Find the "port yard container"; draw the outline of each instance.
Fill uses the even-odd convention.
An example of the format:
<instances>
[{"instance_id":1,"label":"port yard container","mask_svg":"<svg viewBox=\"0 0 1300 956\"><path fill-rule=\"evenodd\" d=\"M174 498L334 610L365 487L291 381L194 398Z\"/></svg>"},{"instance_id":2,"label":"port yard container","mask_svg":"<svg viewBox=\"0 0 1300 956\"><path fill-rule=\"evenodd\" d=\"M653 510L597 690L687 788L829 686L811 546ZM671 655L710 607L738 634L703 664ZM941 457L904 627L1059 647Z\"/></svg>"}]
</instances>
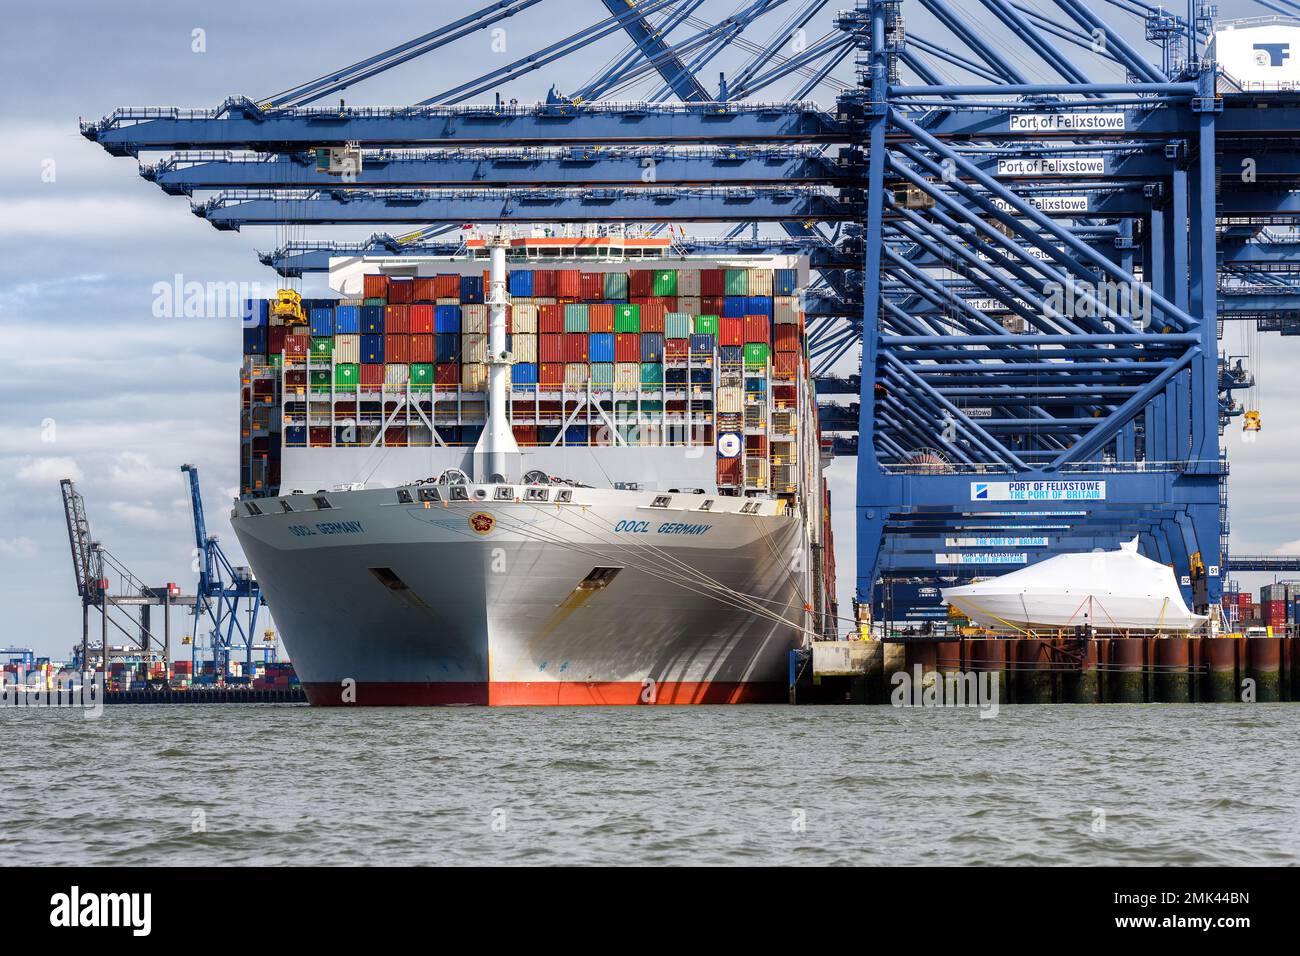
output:
<instances>
[{"instance_id":1,"label":"port yard container","mask_svg":"<svg viewBox=\"0 0 1300 956\"><path fill-rule=\"evenodd\" d=\"M442 389L461 385L461 364L453 362L440 362L435 365L435 385Z\"/></svg>"},{"instance_id":2,"label":"port yard container","mask_svg":"<svg viewBox=\"0 0 1300 956\"><path fill-rule=\"evenodd\" d=\"M538 312L538 329L541 334L561 334L565 331L564 306L554 304L540 306Z\"/></svg>"},{"instance_id":3,"label":"port yard container","mask_svg":"<svg viewBox=\"0 0 1300 956\"><path fill-rule=\"evenodd\" d=\"M432 363L411 363L409 371L409 379L412 389L431 389L435 383L436 377L436 366Z\"/></svg>"},{"instance_id":4,"label":"port yard container","mask_svg":"<svg viewBox=\"0 0 1300 956\"><path fill-rule=\"evenodd\" d=\"M538 381L538 367L535 361L517 362L511 367L511 379L514 386L536 385Z\"/></svg>"},{"instance_id":5,"label":"port yard container","mask_svg":"<svg viewBox=\"0 0 1300 956\"><path fill-rule=\"evenodd\" d=\"M628 272L628 295L630 299L649 297L654 295L654 270L648 269L633 269Z\"/></svg>"},{"instance_id":6,"label":"port yard container","mask_svg":"<svg viewBox=\"0 0 1300 956\"><path fill-rule=\"evenodd\" d=\"M385 365L384 382L387 385L406 385L410 380L410 366L407 364L398 364L390 363Z\"/></svg>"},{"instance_id":7,"label":"port yard container","mask_svg":"<svg viewBox=\"0 0 1300 956\"><path fill-rule=\"evenodd\" d=\"M559 269L554 271L556 283L556 298L577 300L582 297L581 270L573 269Z\"/></svg>"},{"instance_id":8,"label":"port yard container","mask_svg":"<svg viewBox=\"0 0 1300 956\"><path fill-rule=\"evenodd\" d=\"M743 317L733 317L725 316L717 319L718 331L718 341L721 346L741 346L745 344L745 325Z\"/></svg>"},{"instance_id":9,"label":"port yard container","mask_svg":"<svg viewBox=\"0 0 1300 956\"><path fill-rule=\"evenodd\" d=\"M563 385L565 373L564 362L541 362L538 368L539 385L543 387L558 388Z\"/></svg>"},{"instance_id":10,"label":"port yard container","mask_svg":"<svg viewBox=\"0 0 1300 956\"><path fill-rule=\"evenodd\" d=\"M665 324L667 311L665 306L659 301L650 301L639 305L639 330L644 333L646 332L663 334L665 330Z\"/></svg>"},{"instance_id":11,"label":"port yard container","mask_svg":"<svg viewBox=\"0 0 1300 956\"><path fill-rule=\"evenodd\" d=\"M726 270L719 268L700 269L700 296L722 296L726 294Z\"/></svg>"},{"instance_id":12,"label":"port yard container","mask_svg":"<svg viewBox=\"0 0 1300 956\"><path fill-rule=\"evenodd\" d=\"M675 292L669 293L681 296L692 296L697 297L701 295L700 270L691 268L677 269L677 287Z\"/></svg>"},{"instance_id":13,"label":"port yard container","mask_svg":"<svg viewBox=\"0 0 1300 956\"><path fill-rule=\"evenodd\" d=\"M436 336L420 334L411 336L409 346L411 363L436 363Z\"/></svg>"},{"instance_id":14,"label":"port yard container","mask_svg":"<svg viewBox=\"0 0 1300 956\"><path fill-rule=\"evenodd\" d=\"M580 362L565 363L565 386L571 387L585 388L590 376L589 364Z\"/></svg>"},{"instance_id":15,"label":"port yard container","mask_svg":"<svg viewBox=\"0 0 1300 956\"><path fill-rule=\"evenodd\" d=\"M427 304L414 304L409 307L409 327L408 331L412 334L432 334L436 329L436 313L437 305Z\"/></svg>"},{"instance_id":16,"label":"port yard container","mask_svg":"<svg viewBox=\"0 0 1300 956\"><path fill-rule=\"evenodd\" d=\"M795 352L802 350L802 337L800 327L793 325L775 325L772 330L773 336L773 345L776 352Z\"/></svg>"},{"instance_id":17,"label":"port yard container","mask_svg":"<svg viewBox=\"0 0 1300 956\"><path fill-rule=\"evenodd\" d=\"M773 296L792 296L797 292L798 274L797 269L776 269L774 272L772 292Z\"/></svg>"},{"instance_id":18,"label":"port yard container","mask_svg":"<svg viewBox=\"0 0 1300 956\"><path fill-rule=\"evenodd\" d=\"M412 288L412 303L433 303L438 297L435 277L414 277Z\"/></svg>"},{"instance_id":19,"label":"port yard container","mask_svg":"<svg viewBox=\"0 0 1300 956\"><path fill-rule=\"evenodd\" d=\"M243 351L245 355L267 355L268 343L269 339L267 326L256 326L254 327L244 327L243 332Z\"/></svg>"},{"instance_id":20,"label":"port yard container","mask_svg":"<svg viewBox=\"0 0 1300 956\"><path fill-rule=\"evenodd\" d=\"M412 278L390 277L387 299L389 303L409 304L414 298L414 284Z\"/></svg>"},{"instance_id":21,"label":"port yard container","mask_svg":"<svg viewBox=\"0 0 1300 956\"><path fill-rule=\"evenodd\" d=\"M341 305L335 309L334 318L333 334L358 334L361 329L361 315L363 306L351 305Z\"/></svg>"},{"instance_id":22,"label":"port yard container","mask_svg":"<svg viewBox=\"0 0 1300 956\"><path fill-rule=\"evenodd\" d=\"M725 272L725 296L746 296L750 295L749 286L749 270L745 268L727 268Z\"/></svg>"},{"instance_id":23,"label":"port yard container","mask_svg":"<svg viewBox=\"0 0 1300 956\"><path fill-rule=\"evenodd\" d=\"M741 365L744 361L744 347L740 344L724 344L719 347L719 360L720 364L729 365Z\"/></svg>"},{"instance_id":24,"label":"port yard container","mask_svg":"<svg viewBox=\"0 0 1300 956\"><path fill-rule=\"evenodd\" d=\"M333 357L336 362L360 363L361 355L361 336L353 334L335 335Z\"/></svg>"},{"instance_id":25,"label":"port yard container","mask_svg":"<svg viewBox=\"0 0 1300 956\"><path fill-rule=\"evenodd\" d=\"M746 315L751 314L759 314L771 319L773 314L773 299L769 296L763 296L753 295L746 298Z\"/></svg>"},{"instance_id":26,"label":"port yard container","mask_svg":"<svg viewBox=\"0 0 1300 956\"><path fill-rule=\"evenodd\" d=\"M766 268L749 268L748 273L749 296L773 296L773 271Z\"/></svg>"},{"instance_id":27,"label":"port yard container","mask_svg":"<svg viewBox=\"0 0 1300 956\"><path fill-rule=\"evenodd\" d=\"M676 296L678 292L678 272L673 269L652 270L652 296Z\"/></svg>"},{"instance_id":28,"label":"port yard container","mask_svg":"<svg viewBox=\"0 0 1300 956\"><path fill-rule=\"evenodd\" d=\"M588 331L594 333L613 333L615 329L615 306L610 303L595 303L587 305L588 325Z\"/></svg>"},{"instance_id":29,"label":"port yard container","mask_svg":"<svg viewBox=\"0 0 1300 956\"><path fill-rule=\"evenodd\" d=\"M640 358L642 363L662 363L664 352L664 337L658 333L642 333L640 337Z\"/></svg>"},{"instance_id":30,"label":"port yard container","mask_svg":"<svg viewBox=\"0 0 1300 956\"><path fill-rule=\"evenodd\" d=\"M746 344L755 343L769 344L770 336L769 320L764 315L745 315L744 320L744 338Z\"/></svg>"},{"instance_id":31,"label":"port yard container","mask_svg":"<svg viewBox=\"0 0 1300 956\"><path fill-rule=\"evenodd\" d=\"M554 299L557 295L557 280L553 270L534 270L533 277L533 296Z\"/></svg>"},{"instance_id":32,"label":"port yard container","mask_svg":"<svg viewBox=\"0 0 1300 956\"><path fill-rule=\"evenodd\" d=\"M593 362L590 366L590 376L592 384L600 387L609 388L614 384L615 376L615 363L611 362Z\"/></svg>"},{"instance_id":33,"label":"port yard container","mask_svg":"<svg viewBox=\"0 0 1300 956\"><path fill-rule=\"evenodd\" d=\"M344 363L334 365L334 382L336 391L353 391L358 383L360 365L355 363Z\"/></svg>"},{"instance_id":34,"label":"port yard container","mask_svg":"<svg viewBox=\"0 0 1300 956\"><path fill-rule=\"evenodd\" d=\"M749 296L726 296L723 301L723 306L722 315L726 318L743 318L748 312Z\"/></svg>"},{"instance_id":35,"label":"port yard container","mask_svg":"<svg viewBox=\"0 0 1300 956\"><path fill-rule=\"evenodd\" d=\"M291 334L284 337L283 352L288 356L292 358L304 358L308 353L310 346L310 336L302 334Z\"/></svg>"},{"instance_id":36,"label":"port yard container","mask_svg":"<svg viewBox=\"0 0 1300 956\"><path fill-rule=\"evenodd\" d=\"M700 334L717 335L719 327L718 324L718 316L705 314L696 314L693 318L692 322L693 332Z\"/></svg>"},{"instance_id":37,"label":"port yard container","mask_svg":"<svg viewBox=\"0 0 1300 956\"><path fill-rule=\"evenodd\" d=\"M462 336L450 333L439 333L434 336L435 344L435 362L440 363L459 363L462 359Z\"/></svg>"},{"instance_id":38,"label":"port yard container","mask_svg":"<svg viewBox=\"0 0 1300 956\"><path fill-rule=\"evenodd\" d=\"M359 382L363 389L382 386L384 381L385 368L384 364L376 364L364 363L360 365Z\"/></svg>"},{"instance_id":39,"label":"port yard container","mask_svg":"<svg viewBox=\"0 0 1300 956\"><path fill-rule=\"evenodd\" d=\"M625 391L635 390L639 387L641 366L639 362L628 362L620 361L615 364L614 378L616 390Z\"/></svg>"},{"instance_id":40,"label":"port yard container","mask_svg":"<svg viewBox=\"0 0 1300 956\"><path fill-rule=\"evenodd\" d=\"M706 355L711 355L715 346L715 336L707 333L693 333L690 338L690 352L697 355L701 354Z\"/></svg>"},{"instance_id":41,"label":"port yard container","mask_svg":"<svg viewBox=\"0 0 1300 956\"><path fill-rule=\"evenodd\" d=\"M565 357L564 344L564 335L544 334L538 337L538 360L543 363L562 363Z\"/></svg>"},{"instance_id":42,"label":"port yard container","mask_svg":"<svg viewBox=\"0 0 1300 956\"><path fill-rule=\"evenodd\" d=\"M685 360L689 358L689 340L684 338L678 339L673 339L665 338L664 343L664 354L665 360Z\"/></svg>"},{"instance_id":43,"label":"port yard container","mask_svg":"<svg viewBox=\"0 0 1300 956\"><path fill-rule=\"evenodd\" d=\"M460 305L434 305L433 310L433 332L444 334L459 334L463 331L462 324L462 313Z\"/></svg>"},{"instance_id":44,"label":"port yard container","mask_svg":"<svg viewBox=\"0 0 1300 956\"><path fill-rule=\"evenodd\" d=\"M382 334L384 330L384 323L386 306L378 305L361 306L360 323L360 330L362 334Z\"/></svg>"},{"instance_id":45,"label":"port yard container","mask_svg":"<svg viewBox=\"0 0 1300 956\"><path fill-rule=\"evenodd\" d=\"M642 388L650 387L654 388L658 388L663 385L664 377L663 378L664 366L658 362L641 362L640 375Z\"/></svg>"},{"instance_id":46,"label":"port yard container","mask_svg":"<svg viewBox=\"0 0 1300 956\"><path fill-rule=\"evenodd\" d=\"M516 269L509 271L507 279L507 291L512 296L531 297L534 293L533 271Z\"/></svg>"},{"instance_id":47,"label":"port yard container","mask_svg":"<svg viewBox=\"0 0 1300 956\"><path fill-rule=\"evenodd\" d=\"M773 373L775 377L783 379L795 379L799 373L802 352L776 352L774 358Z\"/></svg>"},{"instance_id":48,"label":"port yard container","mask_svg":"<svg viewBox=\"0 0 1300 956\"><path fill-rule=\"evenodd\" d=\"M640 306L633 304L622 304L614 306L615 333L637 333L641 331L641 325Z\"/></svg>"},{"instance_id":49,"label":"port yard container","mask_svg":"<svg viewBox=\"0 0 1300 956\"><path fill-rule=\"evenodd\" d=\"M611 363L615 361L615 335L611 333L597 333L590 335L589 354L589 360L594 363Z\"/></svg>"},{"instance_id":50,"label":"port yard container","mask_svg":"<svg viewBox=\"0 0 1300 956\"><path fill-rule=\"evenodd\" d=\"M797 296L779 296L772 299L774 322L778 324L797 324L800 322Z\"/></svg>"}]
</instances>

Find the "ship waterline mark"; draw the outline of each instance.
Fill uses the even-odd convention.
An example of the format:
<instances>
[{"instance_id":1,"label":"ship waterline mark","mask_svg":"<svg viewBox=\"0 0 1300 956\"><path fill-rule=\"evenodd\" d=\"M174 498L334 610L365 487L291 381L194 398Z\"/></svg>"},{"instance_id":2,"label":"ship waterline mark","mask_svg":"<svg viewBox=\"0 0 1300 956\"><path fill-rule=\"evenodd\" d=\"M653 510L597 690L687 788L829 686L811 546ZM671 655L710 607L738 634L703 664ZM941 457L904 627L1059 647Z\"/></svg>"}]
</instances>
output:
<instances>
[{"instance_id":1,"label":"ship waterline mark","mask_svg":"<svg viewBox=\"0 0 1300 956\"><path fill-rule=\"evenodd\" d=\"M0 708L31 709L81 709L86 720L102 717L105 697L105 687L103 674L85 675L63 675L55 679L51 686L30 683L26 674L21 671L17 673L5 672L0 675Z\"/></svg>"},{"instance_id":2,"label":"ship waterline mark","mask_svg":"<svg viewBox=\"0 0 1300 956\"><path fill-rule=\"evenodd\" d=\"M910 672L905 670L892 673L890 703L896 707L925 707L978 708L981 719L997 717L1000 705L1000 675L996 673L969 671L928 672L919 664L915 664Z\"/></svg>"}]
</instances>

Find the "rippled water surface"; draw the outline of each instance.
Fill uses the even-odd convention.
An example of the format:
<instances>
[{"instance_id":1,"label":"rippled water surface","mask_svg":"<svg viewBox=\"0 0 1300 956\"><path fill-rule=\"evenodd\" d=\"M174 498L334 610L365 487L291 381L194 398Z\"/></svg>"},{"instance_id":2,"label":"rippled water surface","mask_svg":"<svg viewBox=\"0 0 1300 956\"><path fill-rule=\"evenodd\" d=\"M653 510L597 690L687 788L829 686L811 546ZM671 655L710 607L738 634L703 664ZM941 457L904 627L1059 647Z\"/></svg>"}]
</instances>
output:
<instances>
[{"instance_id":1,"label":"rippled water surface","mask_svg":"<svg viewBox=\"0 0 1300 956\"><path fill-rule=\"evenodd\" d=\"M775 863L1275 864L1300 862L1300 705L1005 707L996 719L979 719L977 712L860 707L317 710L299 706L116 706L89 722L76 711L0 711L5 759L0 840L6 859L84 864Z\"/></svg>"}]
</instances>

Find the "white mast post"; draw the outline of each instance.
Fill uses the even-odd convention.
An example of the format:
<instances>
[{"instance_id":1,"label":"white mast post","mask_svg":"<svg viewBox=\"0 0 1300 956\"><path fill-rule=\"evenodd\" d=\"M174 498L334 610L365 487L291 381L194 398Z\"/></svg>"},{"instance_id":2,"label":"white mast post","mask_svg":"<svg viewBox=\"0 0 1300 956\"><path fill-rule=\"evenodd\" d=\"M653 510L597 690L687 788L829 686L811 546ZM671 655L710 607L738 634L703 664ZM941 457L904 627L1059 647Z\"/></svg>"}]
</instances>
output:
<instances>
[{"instance_id":1,"label":"white mast post","mask_svg":"<svg viewBox=\"0 0 1300 956\"><path fill-rule=\"evenodd\" d=\"M488 364L489 386L488 419L474 451L478 481L504 484L518 467L520 454L507 413L508 377L513 360L506 343L507 288L506 283L506 236L499 232L487 240L490 257L490 281L488 298L489 316Z\"/></svg>"}]
</instances>

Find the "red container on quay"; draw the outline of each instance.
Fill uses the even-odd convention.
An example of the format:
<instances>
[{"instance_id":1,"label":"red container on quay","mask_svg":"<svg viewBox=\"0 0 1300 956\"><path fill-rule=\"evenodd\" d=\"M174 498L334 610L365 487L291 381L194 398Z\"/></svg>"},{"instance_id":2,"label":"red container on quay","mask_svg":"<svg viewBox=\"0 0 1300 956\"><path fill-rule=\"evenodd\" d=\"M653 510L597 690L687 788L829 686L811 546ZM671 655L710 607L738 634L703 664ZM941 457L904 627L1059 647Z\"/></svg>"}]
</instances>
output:
<instances>
[{"instance_id":1,"label":"red container on quay","mask_svg":"<svg viewBox=\"0 0 1300 956\"><path fill-rule=\"evenodd\" d=\"M742 458L737 457L728 459L724 458L718 459L717 472L719 485L740 485L741 479Z\"/></svg>"},{"instance_id":2,"label":"red container on quay","mask_svg":"<svg viewBox=\"0 0 1300 956\"><path fill-rule=\"evenodd\" d=\"M460 299L460 276L456 274L441 274L433 277L434 299Z\"/></svg>"},{"instance_id":3,"label":"red container on quay","mask_svg":"<svg viewBox=\"0 0 1300 956\"><path fill-rule=\"evenodd\" d=\"M287 327L281 326L270 326L268 329L268 346L269 354L273 355L277 355L281 353L285 350L285 342L288 332Z\"/></svg>"},{"instance_id":4,"label":"red container on quay","mask_svg":"<svg viewBox=\"0 0 1300 956\"><path fill-rule=\"evenodd\" d=\"M689 357L690 351L689 346L690 344L689 339L665 339L665 358L674 359L684 359Z\"/></svg>"},{"instance_id":5,"label":"red container on quay","mask_svg":"<svg viewBox=\"0 0 1300 956\"><path fill-rule=\"evenodd\" d=\"M385 366L382 364L362 363L360 366L360 373L359 383L364 387L369 387L382 386L384 382L384 370Z\"/></svg>"},{"instance_id":6,"label":"red container on quay","mask_svg":"<svg viewBox=\"0 0 1300 956\"><path fill-rule=\"evenodd\" d=\"M708 296L701 299L701 310L700 314L722 316L725 310L725 296Z\"/></svg>"},{"instance_id":7,"label":"red container on quay","mask_svg":"<svg viewBox=\"0 0 1300 956\"><path fill-rule=\"evenodd\" d=\"M306 335L286 335L284 341L284 351L287 356L298 358L306 357L310 347L310 337Z\"/></svg>"},{"instance_id":8,"label":"red container on quay","mask_svg":"<svg viewBox=\"0 0 1300 956\"><path fill-rule=\"evenodd\" d=\"M434 363L436 359L435 337L431 334L418 334L410 337L409 354L411 363Z\"/></svg>"},{"instance_id":9,"label":"red container on quay","mask_svg":"<svg viewBox=\"0 0 1300 956\"><path fill-rule=\"evenodd\" d=\"M653 296L654 286L654 270L638 269L630 270L629 279L629 299L646 298Z\"/></svg>"},{"instance_id":10,"label":"red container on quay","mask_svg":"<svg viewBox=\"0 0 1300 956\"><path fill-rule=\"evenodd\" d=\"M587 363L589 359L589 339L587 333L565 333L564 338L564 362L569 363Z\"/></svg>"},{"instance_id":11,"label":"red container on quay","mask_svg":"<svg viewBox=\"0 0 1300 956\"><path fill-rule=\"evenodd\" d=\"M778 378L792 379L797 377L802 356L800 352L783 351L775 353L774 370L774 376Z\"/></svg>"},{"instance_id":12,"label":"red container on quay","mask_svg":"<svg viewBox=\"0 0 1300 956\"><path fill-rule=\"evenodd\" d=\"M434 319L434 306L427 304L414 304L409 307L409 332L415 334L433 334L435 330Z\"/></svg>"},{"instance_id":13,"label":"red container on quay","mask_svg":"<svg viewBox=\"0 0 1300 956\"><path fill-rule=\"evenodd\" d=\"M363 297L368 298L378 298L387 299L389 290L389 277L385 275L364 275L363 280Z\"/></svg>"},{"instance_id":14,"label":"red container on quay","mask_svg":"<svg viewBox=\"0 0 1300 956\"><path fill-rule=\"evenodd\" d=\"M615 339L615 362L641 362L640 338L638 333L617 333Z\"/></svg>"},{"instance_id":15,"label":"red container on quay","mask_svg":"<svg viewBox=\"0 0 1300 956\"><path fill-rule=\"evenodd\" d=\"M660 299L649 299L640 305L640 328L642 332L661 333L665 332L665 319L667 310Z\"/></svg>"},{"instance_id":16,"label":"red container on quay","mask_svg":"<svg viewBox=\"0 0 1300 956\"><path fill-rule=\"evenodd\" d=\"M513 425L512 430L517 443L523 445L536 445L538 442L538 426L534 425Z\"/></svg>"}]
</instances>

